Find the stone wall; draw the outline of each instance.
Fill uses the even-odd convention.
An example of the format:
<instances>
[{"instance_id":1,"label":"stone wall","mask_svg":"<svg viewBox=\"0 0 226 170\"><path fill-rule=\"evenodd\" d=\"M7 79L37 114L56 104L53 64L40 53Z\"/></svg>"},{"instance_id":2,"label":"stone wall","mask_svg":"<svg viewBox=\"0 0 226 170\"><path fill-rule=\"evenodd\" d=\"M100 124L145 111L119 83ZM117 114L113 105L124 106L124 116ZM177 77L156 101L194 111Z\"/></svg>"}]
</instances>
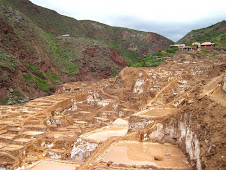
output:
<instances>
[{"instance_id":1,"label":"stone wall","mask_svg":"<svg viewBox=\"0 0 226 170\"><path fill-rule=\"evenodd\" d=\"M144 117L136 115L131 115L129 119L128 132L138 132L138 131L143 129L149 125L154 123L154 122L153 118Z\"/></svg>"}]
</instances>

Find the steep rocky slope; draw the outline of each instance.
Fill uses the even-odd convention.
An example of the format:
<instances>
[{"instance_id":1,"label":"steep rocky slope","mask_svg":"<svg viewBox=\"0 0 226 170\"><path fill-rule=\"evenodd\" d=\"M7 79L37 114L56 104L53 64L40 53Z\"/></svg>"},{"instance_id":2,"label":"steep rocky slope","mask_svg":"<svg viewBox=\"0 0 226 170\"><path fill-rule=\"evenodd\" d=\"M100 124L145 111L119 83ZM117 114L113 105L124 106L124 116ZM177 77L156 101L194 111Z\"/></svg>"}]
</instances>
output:
<instances>
[{"instance_id":1,"label":"steep rocky slope","mask_svg":"<svg viewBox=\"0 0 226 170\"><path fill-rule=\"evenodd\" d=\"M177 42L178 43L187 43L185 44L190 45L194 42L213 42L217 44L215 45L224 46L225 48L226 42L226 21L222 21L222 22L217 23L211 26L205 28L194 30L193 30L190 32Z\"/></svg>"},{"instance_id":2,"label":"steep rocky slope","mask_svg":"<svg viewBox=\"0 0 226 170\"><path fill-rule=\"evenodd\" d=\"M30 98L34 98L49 94L53 92L56 85L64 82L93 80L97 80L111 77L118 74L121 69L126 66L137 62L139 57L148 53L157 51L157 50L166 48L173 42L155 33L149 33L123 28L117 28L92 21L81 21L68 17L60 15L54 11L34 5L29 0L1 0L0 3L0 68L1 73L0 80L0 104L9 104L22 103ZM70 34L70 37L64 37L63 34Z\"/></svg>"}]
</instances>

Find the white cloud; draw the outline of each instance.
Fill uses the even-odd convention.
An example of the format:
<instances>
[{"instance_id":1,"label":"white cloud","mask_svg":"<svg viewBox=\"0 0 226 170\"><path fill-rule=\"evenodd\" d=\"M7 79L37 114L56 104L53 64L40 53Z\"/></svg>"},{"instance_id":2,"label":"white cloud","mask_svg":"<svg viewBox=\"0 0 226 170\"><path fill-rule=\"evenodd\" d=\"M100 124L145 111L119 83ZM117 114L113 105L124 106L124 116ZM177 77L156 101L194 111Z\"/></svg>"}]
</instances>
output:
<instances>
[{"instance_id":1,"label":"white cloud","mask_svg":"<svg viewBox=\"0 0 226 170\"><path fill-rule=\"evenodd\" d=\"M158 25L164 26L164 22L166 27L171 23L182 25L186 25L191 28L195 28L198 26L194 24L200 25L200 21L206 26L205 22L208 23L213 24L222 20L226 19L226 0L190 0L188 1L176 0L116 0L112 1L102 0L46 0L30 0L35 4L49 8L55 10L61 14L73 17L77 19L82 20L86 19L93 20L116 26L121 26L130 27L130 25L135 25L135 19L142 22L143 26L141 26L146 28L145 31L154 31L152 30L146 30L148 25L150 25L150 23L154 23ZM129 18L134 18L133 24L129 23L127 25L127 20L123 20L123 18ZM170 28L172 31L169 33L173 34L173 33L177 34L177 32L173 32L172 27L178 28L176 24ZM111 18L117 18L119 22ZM157 32L161 34L161 32Z\"/></svg>"}]
</instances>

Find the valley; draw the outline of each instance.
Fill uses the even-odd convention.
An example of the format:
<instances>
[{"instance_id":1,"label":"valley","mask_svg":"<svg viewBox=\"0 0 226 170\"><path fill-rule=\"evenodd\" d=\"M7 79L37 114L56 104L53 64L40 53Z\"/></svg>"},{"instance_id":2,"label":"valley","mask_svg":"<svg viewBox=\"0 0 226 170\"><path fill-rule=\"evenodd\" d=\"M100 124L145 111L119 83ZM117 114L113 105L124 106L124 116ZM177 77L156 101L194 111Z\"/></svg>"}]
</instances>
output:
<instances>
[{"instance_id":1,"label":"valley","mask_svg":"<svg viewBox=\"0 0 226 170\"><path fill-rule=\"evenodd\" d=\"M133 29L111 26L91 20L79 20L59 14L55 11L36 5L28 0L0 0L0 170L40 170L44 169L53 170L62 169L95 170L120 170L171 169L175 170L206 169L224 169L226 153L225 145L226 109L226 25L224 20L209 27L191 31L176 43L165 37L153 32L138 31Z\"/></svg>"}]
</instances>

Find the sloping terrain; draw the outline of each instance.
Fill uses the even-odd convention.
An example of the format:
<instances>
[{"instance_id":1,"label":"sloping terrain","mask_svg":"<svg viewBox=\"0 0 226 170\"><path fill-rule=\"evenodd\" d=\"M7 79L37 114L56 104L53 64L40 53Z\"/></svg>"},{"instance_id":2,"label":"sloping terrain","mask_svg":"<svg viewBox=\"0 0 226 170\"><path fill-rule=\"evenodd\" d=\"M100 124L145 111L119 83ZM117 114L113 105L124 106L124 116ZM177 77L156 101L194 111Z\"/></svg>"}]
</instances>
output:
<instances>
[{"instance_id":1,"label":"sloping terrain","mask_svg":"<svg viewBox=\"0 0 226 170\"><path fill-rule=\"evenodd\" d=\"M30 99L54 93L56 85L68 82L94 80L98 80L111 77L117 75L122 68L128 65L136 64L140 56L145 55L150 52L154 52L161 49L167 48L173 41L154 33L149 33L123 28L117 28L92 21L81 21L68 17L60 15L54 11L34 5L29 0L0 0L0 44L0 104L18 104L26 102ZM64 37L63 34L70 34L70 37Z\"/></svg>"},{"instance_id":2,"label":"sloping terrain","mask_svg":"<svg viewBox=\"0 0 226 170\"><path fill-rule=\"evenodd\" d=\"M225 47L226 43L226 21L222 21L222 22L217 23L211 26L205 28L194 30L193 30L190 32L177 42L178 43L183 43L189 45L190 45L194 42L201 42L199 43L208 42L212 42L219 46Z\"/></svg>"},{"instance_id":3,"label":"sloping terrain","mask_svg":"<svg viewBox=\"0 0 226 170\"><path fill-rule=\"evenodd\" d=\"M121 50L125 49L135 51L140 55L146 55L151 52L155 52L159 50L164 49L168 47L174 42L160 35L153 33L149 33L125 28L113 27L98 22L86 20L84 21L79 21L72 18L60 15L54 11L32 4L29 0L8 0L15 8L19 10L41 28L45 31L56 35L69 34L75 37L88 37L93 39L102 40L109 45L113 44L118 46Z\"/></svg>"},{"instance_id":4,"label":"sloping terrain","mask_svg":"<svg viewBox=\"0 0 226 170\"><path fill-rule=\"evenodd\" d=\"M54 91L55 85L60 83L81 80L95 80L110 77L115 74L127 64L121 56L108 46L103 48L101 43L98 43L100 49L94 59L89 59L91 63L86 63L90 69L86 70L90 75L83 71L84 67L81 63L80 69L78 64L86 61L78 57L79 50L72 53L70 49L67 45L68 41L58 40L45 32L36 25L29 19L18 11L11 7L9 4L5 3L0 5L1 11L0 10L1 19L0 17L1 25L1 41L0 45L1 53L0 63L1 69L1 104L7 104L22 103L29 98L34 98L52 93ZM88 40L87 47L89 43L94 46L96 43ZM80 57L86 57L86 54L82 52ZM81 62L75 62L76 57ZM79 40L75 42L78 44ZM70 47L74 50L73 46Z\"/></svg>"},{"instance_id":5,"label":"sloping terrain","mask_svg":"<svg viewBox=\"0 0 226 170\"><path fill-rule=\"evenodd\" d=\"M226 57L223 53L212 58L204 57L194 54L184 54L178 55L166 61L157 68L134 68L126 67L116 77L95 82L76 82L59 85L55 94L33 100L22 106L1 106L0 137L0 165L4 168L14 168L23 166L33 169L52 164L57 167L62 165L82 169L200 169L224 168L225 146L225 100L218 100L218 96L225 96L223 75L226 68Z\"/></svg>"}]
</instances>

